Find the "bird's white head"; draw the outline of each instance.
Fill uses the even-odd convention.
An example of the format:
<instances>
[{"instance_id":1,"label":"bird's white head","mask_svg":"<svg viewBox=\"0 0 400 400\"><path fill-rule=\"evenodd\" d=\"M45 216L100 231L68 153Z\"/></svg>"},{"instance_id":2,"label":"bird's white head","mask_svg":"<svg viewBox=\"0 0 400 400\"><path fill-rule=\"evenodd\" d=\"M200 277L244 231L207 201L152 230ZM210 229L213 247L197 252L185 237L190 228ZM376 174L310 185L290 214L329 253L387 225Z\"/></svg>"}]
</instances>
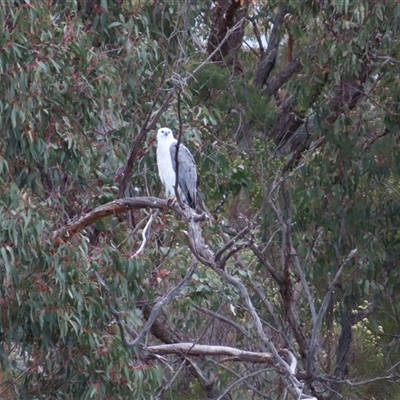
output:
<instances>
[{"instance_id":1,"label":"bird's white head","mask_svg":"<svg viewBox=\"0 0 400 400\"><path fill-rule=\"evenodd\" d=\"M170 141L174 140L173 134L171 130L169 128L165 127L158 129L157 138L158 142L163 141Z\"/></svg>"}]
</instances>

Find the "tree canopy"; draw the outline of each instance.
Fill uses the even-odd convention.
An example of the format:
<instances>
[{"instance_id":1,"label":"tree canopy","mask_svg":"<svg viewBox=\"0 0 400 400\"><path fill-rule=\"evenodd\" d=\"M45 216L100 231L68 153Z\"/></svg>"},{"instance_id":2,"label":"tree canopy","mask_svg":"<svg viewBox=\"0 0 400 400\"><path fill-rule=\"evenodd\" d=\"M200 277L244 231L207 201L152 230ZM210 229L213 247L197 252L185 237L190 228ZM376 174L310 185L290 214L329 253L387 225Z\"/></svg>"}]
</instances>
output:
<instances>
[{"instance_id":1,"label":"tree canopy","mask_svg":"<svg viewBox=\"0 0 400 400\"><path fill-rule=\"evenodd\" d=\"M399 115L400 81L400 2L337 0L286 1L228 0L208 1L128 0L4 0L0 13L0 399L245 399L397 399L400 395L400 306L400 188ZM199 173L199 206L196 211L165 198L155 162L156 130L167 125L194 155Z\"/></svg>"}]
</instances>

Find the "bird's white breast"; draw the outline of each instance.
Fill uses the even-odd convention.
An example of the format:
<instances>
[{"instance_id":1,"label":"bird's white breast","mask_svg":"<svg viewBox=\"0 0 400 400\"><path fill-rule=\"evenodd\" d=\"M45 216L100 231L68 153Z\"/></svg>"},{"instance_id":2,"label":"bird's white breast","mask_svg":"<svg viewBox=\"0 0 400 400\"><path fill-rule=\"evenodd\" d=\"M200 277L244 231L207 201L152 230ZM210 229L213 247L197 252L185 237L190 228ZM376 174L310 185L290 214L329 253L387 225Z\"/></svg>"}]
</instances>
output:
<instances>
[{"instance_id":1,"label":"bird's white breast","mask_svg":"<svg viewBox=\"0 0 400 400\"><path fill-rule=\"evenodd\" d=\"M170 151L170 145L176 141L175 139L171 140L164 140L158 143L157 150L157 160L159 175L162 182L165 187L167 197L174 197L175 193L174 189L176 176L172 165L172 161Z\"/></svg>"}]
</instances>

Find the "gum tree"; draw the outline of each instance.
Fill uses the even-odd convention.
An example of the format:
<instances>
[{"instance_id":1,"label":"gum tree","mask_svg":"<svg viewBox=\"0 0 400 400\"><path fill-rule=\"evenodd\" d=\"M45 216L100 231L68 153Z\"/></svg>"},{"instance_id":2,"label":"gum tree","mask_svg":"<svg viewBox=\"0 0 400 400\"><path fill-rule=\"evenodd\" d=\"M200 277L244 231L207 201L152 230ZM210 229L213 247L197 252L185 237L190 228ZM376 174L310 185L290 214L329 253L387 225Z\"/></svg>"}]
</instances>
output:
<instances>
[{"instance_id":1,"label":"gum tree","mask_svg":"<svg viewBox=\"0 0 400 400\"><path fill-rule=\"evenodd\" d=\"M398 23L400 7L397 3L336 1L276 2L221 0L217 2L170 2L70 1L50 3L8 2L0 11L1 39L0 233L2 386L0 396L14 398L244 398L328 398L397 398L398 205L397 153ZM201 205L196 212L164 199L155 164L155 130L168 125L191 148L199 168Z\"/></svg>"}]
</instances>

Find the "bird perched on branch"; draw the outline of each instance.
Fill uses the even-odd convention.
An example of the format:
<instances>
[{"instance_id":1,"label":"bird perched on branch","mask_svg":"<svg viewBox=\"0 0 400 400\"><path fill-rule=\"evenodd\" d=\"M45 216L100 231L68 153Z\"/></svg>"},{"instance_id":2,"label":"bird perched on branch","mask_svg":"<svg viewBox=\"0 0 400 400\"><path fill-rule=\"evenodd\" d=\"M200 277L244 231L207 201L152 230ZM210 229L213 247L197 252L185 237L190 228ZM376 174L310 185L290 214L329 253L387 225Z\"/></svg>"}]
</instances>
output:
<instances>
[{"instance_id":1,"label":"bird perched on branch","mask_svg":"<svg viewBox=\"0 0 400 400\"><path fill-rule=\"evenodd\" d=\"M157 137L157 163L160 178L165 188L167 197L176 197L175 193L176 177L176 171L178 168L178 193L181 200L192 208L196 210L197 200L196 193L198 176L196 165L193 157L189 150L181 142L177 153L178 142L173 136L172 130L165 127L158 130Z\"/></svg>"}]
</instances>

